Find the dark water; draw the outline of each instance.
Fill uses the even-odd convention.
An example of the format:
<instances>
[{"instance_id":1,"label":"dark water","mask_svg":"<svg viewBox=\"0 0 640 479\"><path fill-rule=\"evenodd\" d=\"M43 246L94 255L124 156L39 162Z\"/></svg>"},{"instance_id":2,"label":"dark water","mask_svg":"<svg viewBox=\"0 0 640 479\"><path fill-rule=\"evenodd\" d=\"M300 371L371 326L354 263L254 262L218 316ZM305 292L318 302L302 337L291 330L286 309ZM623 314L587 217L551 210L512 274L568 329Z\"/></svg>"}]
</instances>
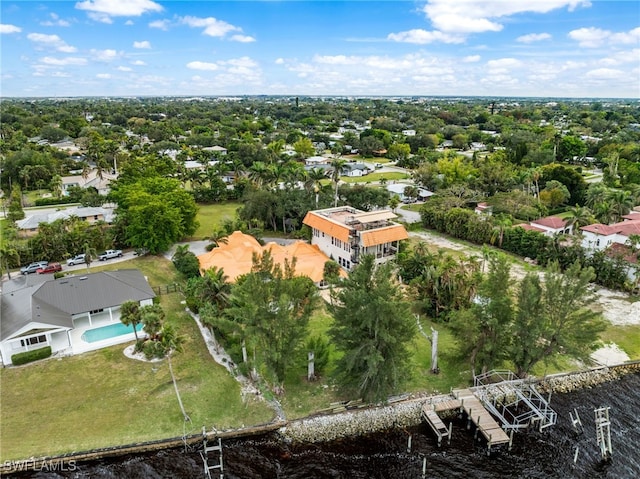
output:
<instances>
[{"instance_id":1,"label":"dark water","mask_svg":"<svg viewBox=\"0 0 640 479\"><path fill-rule=\"evenodd\" d=\"M633 479L640 478L640 372L590 389L552 396L551 406L558 412L558 424L544 432L531 431L515 434L512 451L500 450L487 457L484 441L474 441L472 432L466 431L464 420L454 420L452 443L438 448L431 432L425 427L390 431L365 437L320 445L292 446L276 442L273 436L223 442L226 479L244 478L422 478L423 458L427 459L427 478L600 478ZM18 477L53 478L204 478L202 462L198 451L195 447L191 450L166 450L152 454L131 456L80 465L76 471L59 474L39 472ZM602 463L596 439L593 409L608 406L610 410L613 457L609 463ZM576 408L586 429L583 435L575 435L568 414ZM412 451L407 453L407 439L412 434ZM576 445L579 449L577 464L573 462Z\"/></svg>"}]
</instances>

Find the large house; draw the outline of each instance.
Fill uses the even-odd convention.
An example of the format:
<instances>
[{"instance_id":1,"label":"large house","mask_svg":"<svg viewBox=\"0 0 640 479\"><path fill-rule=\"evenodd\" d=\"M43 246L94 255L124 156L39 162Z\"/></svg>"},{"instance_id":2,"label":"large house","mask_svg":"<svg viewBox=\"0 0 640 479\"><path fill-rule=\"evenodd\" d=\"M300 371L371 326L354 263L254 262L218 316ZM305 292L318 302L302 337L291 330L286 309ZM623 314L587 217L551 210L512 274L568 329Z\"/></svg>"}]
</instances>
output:
<instances>
[{"instance_id":1,"label":"large house","mask_svg":"<svg viewBox=\"0 0 640 479\"><path fill-rule=\"evenodd\" d=\"M615 244L619 244L623 245L627 244L631 235L640 235L640 213L634 213L626 215L624 221L609 225L597 224L593 224L581 227L582 235L582 246L588 250L604 250Z\"/></svg>"},{"instance_id":2,"label":"large house","mask_svg":"<svg viewBox=\"0 0 640 479\"><path fill-rule=\"evenodd\" d=\"M75 217L92 224L101 221L108 223L112 223L114 216L114 208L73 206L57 211L44 212L28 216L21 220L15 222L21 236L31 236L36 234L40 223L52 223L57 220Z\"/></svg>"},{"instance_id":3,"label":"large house","mask_svg":"<svg viewBox=\"0 0 640 479\"><path fill-rule=\"evenodd\" d=\"M206 253L198 256L200 268L202 272L214 267L221 269L230 282L235 282L239 277L252 271L254 255L261 256L265 252L269 251L274 263L284 268L285 259L291 264L295 257L295 274L308 277L319 286L324 285L324 264L330 260L317 246L311 245L303 241L299 241L286 245L281 245L271 242L263 246L253 237L240 231L236 231L219 242L219 246Z\"/></svg>"},{"instance_id":4,"label":"large house","mask_svg":"<svg viewBox=\"0 0 640 479\"><path fill-rule=\"evenodd\" d=\"M12 356L18 353L50 346L53 352L68 355L93 350L131 340L134 336L132 329L126 330L120 321L120 306L127 300L135 301L144 306L152 304L155 294L140 271L135 269L121 270L69 276L55 279L49 275L26 275L4 283L0 297L0 311L2 319L0 326L0 360L4 365L12 364Z\"/></svg>"},{"instance_id":5,"label":"large house","mask_svg":"<svg viewBox=\"0 0 640 479\"><path fill-rule=\"evenodd\" d=\"M391 210L383 210L366 212L347 206L343 206L321 210L309 211L302 222L312 228L312 244L318 246L320 250L340 264L344 270L349 271L359 262L362 255L369 254L374 256L377 263L382 263L395 258L400 240L408 239L408 234L403 225L391 221L397 217Z\"/></svg>"}]
</instances>

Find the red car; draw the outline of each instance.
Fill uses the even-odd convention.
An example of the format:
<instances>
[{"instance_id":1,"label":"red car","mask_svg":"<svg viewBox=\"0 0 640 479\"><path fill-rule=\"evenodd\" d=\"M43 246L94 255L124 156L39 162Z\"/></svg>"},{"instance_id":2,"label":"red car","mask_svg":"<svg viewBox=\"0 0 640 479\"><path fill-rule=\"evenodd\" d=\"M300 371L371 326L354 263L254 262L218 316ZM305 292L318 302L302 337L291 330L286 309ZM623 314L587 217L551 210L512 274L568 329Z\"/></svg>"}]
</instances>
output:
<instances>
[{"instance_id":1,"label":"red car","mask_svg":"<svg viewBox=\"0 0 640 479\"><path fill-rule=\"evenodd\" d=\"M62 267L60 263L49 263L48 265L42 268L37 269L37 273L40 274L53 273L57 272L62 271Z\"/></svg>"}]
</instances>

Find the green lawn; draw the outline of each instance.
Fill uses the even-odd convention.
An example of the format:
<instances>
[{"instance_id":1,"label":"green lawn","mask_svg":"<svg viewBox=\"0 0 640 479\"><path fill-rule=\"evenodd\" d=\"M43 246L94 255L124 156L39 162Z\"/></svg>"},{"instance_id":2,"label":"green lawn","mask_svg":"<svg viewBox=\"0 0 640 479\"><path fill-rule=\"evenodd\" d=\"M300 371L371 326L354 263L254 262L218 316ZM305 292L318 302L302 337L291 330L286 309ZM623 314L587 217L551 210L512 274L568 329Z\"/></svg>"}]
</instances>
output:
<instances>
[{"instance_id":1,"label":"green lawn","mask_svg":"<svg viewBox=\"0 0 640 479\"><path fill-rule=\"evenodd\" d=\"M375 172L359 177L347 177L345 176L341 177L341 181L348 183L359 183L376 182L382 179L386 179L387 181L400 180L410 178L409 174L398 172Z\"/></svg>"},{"instance_id":2,"label":"green lawn","mask_svg":"<svg viewBox=\"0 0 640 479\"><path fill-rule=\"evenodd\" d=\"M186 433L198 433L203 425L220 429L267 422L273 418L273 412L262 402L243 403L239 385L226 370L212 359L193 320L185 313L181 294L171 294L160 297L161 304L167 313L167 320L175 325L186 340L183 353L176 353L172 362L183 402L192 422L184 424L170 377L167 362L149 363L128 359L122 354L126 345L119 345L67 358L47 360L34 364L0 370L0 404L0 461L35 456L56 454L182 435ZM162 258L143 257L124 264L141 268L152 286L170 283L175 280L175 271L170 262ZM101 265L91 271L119 269L123 263Z\"/></svg>"},{"instance_id":3,"label":"green lawn","mask_svg":"<svg viewBox=\"0 0 640 479\"><path fill-rule=\"evenodd\" d=\"M210 236L216 228L220 226L224 220L235 218L237 208L241 206L241 203L237 202L226 202L226 203L199 205L199 210L197 216L197 221L199 222L199 226L191 239L193 240L204 239Z\"/></svg>"}]
</instances>

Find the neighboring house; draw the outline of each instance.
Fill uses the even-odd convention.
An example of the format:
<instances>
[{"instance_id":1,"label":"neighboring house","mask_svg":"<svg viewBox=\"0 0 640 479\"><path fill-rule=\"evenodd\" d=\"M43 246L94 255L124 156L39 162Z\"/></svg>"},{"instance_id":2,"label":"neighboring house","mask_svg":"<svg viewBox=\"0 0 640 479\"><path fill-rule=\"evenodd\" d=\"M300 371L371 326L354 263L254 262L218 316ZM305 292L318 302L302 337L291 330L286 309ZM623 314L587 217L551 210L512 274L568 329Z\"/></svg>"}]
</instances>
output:
<instances>
[{"instance_id":1,"label":"neighboring house","mask_svg":"<svg viewBox=\"0 0 640 479\"><path fill-rule=\"evenodd\" d=\"M406 187L411 185L404 183L394 183L390 184L386 184L386 188L392 195L396 195L400 200L404 202L406 198L404 192ZM426 201L430 197L434 195L434 193L426 189L422 188L418 188L418 194L417 201Z\"/></svg>"},{"instance_id":2,"label":"neighboring house","mask_svg":"<svg viewBox=\"0 0 640 479\"><path fill-rule=\"evenodd\" d=\"M213 267L222 269L230 282L234 282L240 276L251 272L254 254L260 256L266 251L270 251L274 264L278 264L284 267L285 259L291 262L295 257L296 261L295 270L296 275L306 276L319 286L323 284L324 268L325 263L330 260L319 248L300 240L285 246L270 242L263 246L253 237L238 231L236 231L220 242L219 246L199 256L200 268L203 272Z\"/></svg>"},{"instance_id":3,"label":"neighboring house","mask_svg":"<svg viewBox=\"0 0 640 479\"><path fill-rule=\"evenodd\" d=\"M318 246L322 252L339 263L344 270L349 271L359 262L362 255L369 254L373 255L377 263L381 263L394 259L397 253L400 240L408 239L408 234L403 226L392 221L396 216L391 210L382 210L366 212L347 206L309 211L302 222L312 228L312 244Z\"/></svg>"},{"instance_id":4,"label":"neighboring house","mask_svg":"<svg viewBox=\"0 0 640 479\"><path fill-rule=\"evenodd\" d=\"M306 167L307 166L313 166L326 165L330 164L331 160L331 158L322 156L314 156L304 159Z\"/></svg>"},{"instance_id":5,"label":"neighboring house","mask_svg":"<svg viewBox=\"0 0 640 479\"><path fill-rule=\"evenodd\" d=\"M63 277L56 279L48 275L32 275L22 276L4 283L0 297L0 309L2 320L0 327L0 360L5 365L12 364L11 358L14 354L50 346L53 353L72 354L93 350L131 340L134 332L126 334L96 330L102 327L120 323L120 307L125 301L132 300L144 305L151 305L155 294L140 271L135 269L121 270Z\"/></svg>"},{"instance_id":6,"label":"neighboring house","mask_svg":"<svg viewBox=\"0 0 640 479\"><path fill-rule=\"evenodd\" d=\"M405 129L407 130L402 130L402 135L409 137L410 136L414 136L416 135L416 131L413 129Z\"/></svg>"},{"instance_id":7,"label":"neighboring house","mask_svg":"<svg viewBox=\"0 0 640 479\"><path fill-rule=\"evenodd\" d=\"M94 223L98 221L104 221L107 223L112 223L114 216L113 208L95 207L88 207L76 206L66 208L62 210L45 213L35 214L15 222L21 236L31 236L37 234L39 223L51 223L59 219L66 219L75 216L89 223Z\"/></svg>"},{"instance_id":8,"label":"neighboring house","mask_svg":"<svg viewBox=\"0 0 640 479\"><path fill-rule=\"evenodd\" d=\"M491 216L492 214L493 207L489 205L485 202L479 202L473 211L477 214L482 215Z\"/></svg>"},{"instance_id":9,"label":"neighboring house","mask_svg":"<svg viewBox=\"0 0 640 479\"><path fill-rule=\"evenodd\" d=\"M369 174L369 168L365 164L361 163L346 163L341 170L341 176L354 177L360 177Z\"/></svg>"},{"instance_id":10,"label":"neighboring house","mask_svg":"<svg viewBox=\"0 0 640 479\"><path fill-rule=\"evenodd\" d=\"M531 221L530 224L531 226L540 230L547 236L553 236L557 234L572 234L572 225L568 225L566 220L559 217L554 216L550 216Z\"/></svg>"},{"instance_id":11,"label":"neighboring house","mask_svg":"<svg viewBox=\"0 0 640 479\"><path fill-rule=\"evenodd\" d=\"M65 197L69 195L68 189L74 186L79 187L84 189L92 187L96 188L96 189L100 195L107 195L110 190L110 183L117 179L118 175L109 173L105 171L102 172L102 178L98 177L97 170L91 170L85 179L82 175L72 176L67 176L62 178L62 186L63 190L62 193Z\"/></svg>"},{"instance_id":12,"label":"neighboring house","mask_svg":"<svg viewBox=\"0 0 640 479\"><path fill-rule=\"evenodd\" d=\"M640 219L626 219L624 221L610 225L594 224L581 227L582 235L582 245L584 249L601 251L606 249L615 244L619 244L623 245L627 243L631 235L640 235ZM633 217L633 214L628 216Z\"/></svg>"}]
</instances>

